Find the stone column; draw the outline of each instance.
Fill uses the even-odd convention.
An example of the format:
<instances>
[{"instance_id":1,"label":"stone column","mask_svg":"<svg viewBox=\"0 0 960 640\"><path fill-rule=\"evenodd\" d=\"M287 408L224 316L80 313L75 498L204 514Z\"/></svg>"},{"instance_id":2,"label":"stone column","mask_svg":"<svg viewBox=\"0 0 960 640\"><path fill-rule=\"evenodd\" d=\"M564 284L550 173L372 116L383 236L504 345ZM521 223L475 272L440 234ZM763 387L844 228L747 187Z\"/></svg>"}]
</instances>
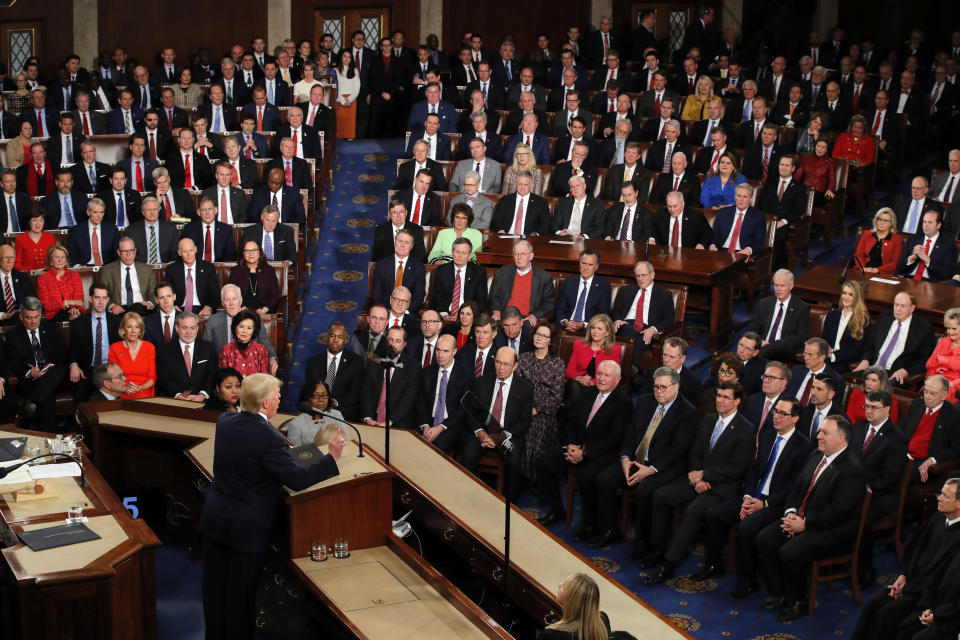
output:
<instances>
[{"instance_id":1,"label":"stone column","mask_svg":"<svg viewBox=\"0 0 960 640\"><path fill-rule=\"evenodd\" d=\"M830 30L836 25L839 19L839 11L838 0L820 0L818 4L818 8L813 20L813 30L817 31L821 37L821 41L824 42L828 39Z\"/></svg>"},{"instance_id":2,"label":"stone column","mask_svg":"<svg viewBox=\"0 0 960 640\"><path fill-rule=\"evenodd\" d=\"M591 27L595 29L599 29L600 19L605 16L613 17L613 0L592 0L591 5L591 12L590 17L591 23Z\"/></svg>"},{"instance_id":3,"label":"stone column","mask_svg":"<svg viewBox=\"0 0 960 640\"><path fill-rule=\"evenodd\" d=\"M722 5L720 19L720 26L721 30L732 28L736 30L738 34L742 34L743 6L743 0L724 0Z\"/></svg>"},{"instance_id":4,"label":"stone column","mask_svg":"<svg viewBox=\"0 0 960 640\"><path fill-rule=\"evenodd\" d=\"M98 42L98 0L73 0L73 50L81 59L81 64L92 71L97 65L94 61L99 53Z\"/></svg>"},{"instance_id":5,"label":"stone column","mask_svg":"<svg viewBox=\"0 0 960 640\"><path fill-rule=\"evenodd\" d=\"M427 35L432 34L437 35L441 51L445 44L443 40L443 0L420 0L420 32L419 43L425 43Z\"/></svg>"},{"instance_id":6,"label":"stone column","mask_svg":"<svg viewBox=\"0 0 960 640\"><path fill-rule=\"evenodd\" d=\"M281 45L283 40L291 36L292 30L292 0L268 0L267 5L267 31L266 36L268 53L272 53L274 47Z\"/></svg>"}]
</instances>

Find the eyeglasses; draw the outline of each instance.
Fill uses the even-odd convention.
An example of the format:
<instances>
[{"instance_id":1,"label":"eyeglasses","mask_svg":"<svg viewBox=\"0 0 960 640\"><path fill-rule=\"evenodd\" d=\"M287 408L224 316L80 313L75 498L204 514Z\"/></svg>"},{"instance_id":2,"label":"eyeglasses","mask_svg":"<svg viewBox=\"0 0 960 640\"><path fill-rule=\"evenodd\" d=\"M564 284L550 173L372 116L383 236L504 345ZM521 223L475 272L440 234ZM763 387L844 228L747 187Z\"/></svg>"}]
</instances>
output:
<instances>
[{"instance_id":1,"label":"eyeglasses","mask_svg":"<svg viewBox=\"0 0 960 640\"><path fill-rule=\"evenodd\" d=\"M790 412L786 412L781 410L775 409L774 411L774 415L782 418L787 417L788 417L792 414Z\"/></svg>"},{"instance_id":2,"label":"eyeglasses","mask_svg":"<svg viewBox=\"0 0 960 640\"><path fill-rule=\"evenodd\" d=\"M315 393L310 396L310 399L317 400L324 399L328 399L329 395L325 393L323 394Z\"/></svg>"},{"instance_id":3,"label":"eyeglasses","mask_svg":"<svg viewBox=\"0 0 960 640\"><path fill-rule=\"evenodd\" d=\"M396 302L409 304L411 299L407 298L399 298L395 296L390 296L390 300Z\"/></svg>"},{"instance_id":4,"label":"eyeglasses","mask_svg":"<svg viewBox=\"0 0 960 640\"><path fill-rule=\"evenodd\" d=\"M720 367L717 372L723 374L728 375L732 375L736 372L728 367Z\"/></svg>"},{"instance_id":5,"label":"eyeglasses","mask_svg":"<svg viewBox=\"0 0 960 640\"><path fill-rule=\"evenodd\" d=\"M873 411L880 410L884 407L881 405L876 405L864 404L862 408L866 411Z\"/></svg>"},{"instance_id":6,"label":"eyeglasses","mask_svg":"<svg viewBox=\"0 0 960 640\"><path fill-rule=\"evenodd\" d=\"M255 248L253 249L243 249L243 253L247 254L248 253L258 253L259 251L260 250Z\"/></svg>"},{"instance_id":7,"label":"eyeglasses","mask_svg":"<svg viewBox=\"0 0 960 640\"><path fill-rule=\"evenodd\" d=\"M654 385L653 388L655 392L663 392L667 390L671 387L677 383L670 383L672 384L664 385Z\"/></svg>"},{"instance_id":8,"label":"eyeglasses","mask_svg":"<svg viewBox=\"0 0 960 640\"><path fill-rule=\"evenodd\" d=\"M538 332L534 334L534 338L539 338L547 340L551 339L551 335Z\"/></svg>"},{"instance_id":9,"label":"eyeglasses","mask_svg":"<svg viewBox=\"0 0 960 640\"><path fill-rule=\"evenodd\" d=\"M762 380L766 381L777 380L784 380L784 378L765 374L762 376Z\"/></svg>"},{"instance_id":10,"label":"eyeglasses","mask_svg":"<svg viewBox=\"0 0 960 640\"><path fill-rule=\"evenodd\" d=\"M422 319L420 324L438 324L442 322L443 321L438 320L426 319Z\"/></svg>"}]
</instances>

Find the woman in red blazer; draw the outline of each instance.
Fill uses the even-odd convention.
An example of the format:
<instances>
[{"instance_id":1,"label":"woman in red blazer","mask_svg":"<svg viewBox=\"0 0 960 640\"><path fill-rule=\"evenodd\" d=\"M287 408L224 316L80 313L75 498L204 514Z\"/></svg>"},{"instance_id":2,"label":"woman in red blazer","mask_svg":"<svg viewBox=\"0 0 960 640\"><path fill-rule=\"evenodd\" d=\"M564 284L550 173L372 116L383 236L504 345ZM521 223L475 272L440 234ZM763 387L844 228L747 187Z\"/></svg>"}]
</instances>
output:
<instances>
[{"instance_id":1,"label":"woman in red blazer","mask_svg":"<svg viewBox=\"0 0 960 640\"><path fill-rule=\"evenodd\" d=\"M897 220L894 211L887 206L878 210L873 219L873 225L871 230L862 234L854 254L867 273L880 273L891 274L895 272L903 247L902 239L896 235Z\"/></svg>"},{"instance_id":2,"label":"woman in red blazer","mask_svg":"<svg viewBox=\"0 0 960 640\"><path fill-rule=\"evenodd\" d=\"M831 200L835 197L836 183L836 174L835 163L828 153L829 149L829 144L826 139L822 138L815 143L815 153L799 155L800 163L794 177L807 186L812 186L815 191L815 206L823 206L827 199Z\"/></svg>"},{"instance_id":3,"label":"woman in red blazer","mask_svg":"<svg viewBox=\"0 0 960 640\"><path fill-rule=\"evenodd\" d=\"M606 314L597 314L591 318L587 325L584 337L574 342L572 354L566 368L566 394L571 403L575 403L584 387L594 386L597 365L609 359L620 364L622 346L614 343L613 320Z\"/></svg>"}]
</instances>

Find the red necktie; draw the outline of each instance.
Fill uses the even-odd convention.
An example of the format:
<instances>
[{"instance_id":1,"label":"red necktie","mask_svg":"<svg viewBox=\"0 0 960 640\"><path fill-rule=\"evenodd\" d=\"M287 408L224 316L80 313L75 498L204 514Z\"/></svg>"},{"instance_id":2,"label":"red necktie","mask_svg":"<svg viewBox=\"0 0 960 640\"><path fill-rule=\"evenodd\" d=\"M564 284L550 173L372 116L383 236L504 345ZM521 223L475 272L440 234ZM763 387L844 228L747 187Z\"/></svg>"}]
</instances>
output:
<instances>
[{"instance_id":1,"label":"red necktie","mask_svg":"<svg viewBox=\"0 0 960 640\"><path fill-rule=\"evenodd\" d=\"M716 170L716 164L718 160L720 155L720 150L715 151L713 159L711 161L708 173L713 174Z\"/></svg>"},{"instance_id":2,"label":"red necktie","mask_svg":"<svg viewBox=\"0 0 960 640\"><path fill-rule=\"evenodd\" d=\"M421 208L421 202L422 196L418 194L413 213L412 220L413 224L420 224Z\"/></svg>"},{"instance_id":3,"label":"red necktie","mask_svg":"<svg viewBox=\"0 0 960 640\"><path fill-rule=\"evenodd\" d=\"M82 115L83 132L85 136L89 136L90 134L89 124L87 114L85 111Z\"/></svg>"},{"instance_id":4,"label":"red necktie","mask_svg":"<svg viewBox=\"0 0 960 640\"><path fill-rule=\"evenodd\" d=\"M610 102L608 111L610 112L614 112L615 111L615 107L614 100L611 98L609 102Z\"/></svg>"},{"instance_id":5,"label":"red necktie","mask_svg":"<svg viewBox=\"0 0 960 640\"><path fill-rule=\"evenodd\" d=\"M295 146L294 145L294 150L293 155L296 156L298 155L298 131L294 130L292 138Z\"/></svg>"},{"instance_id":6,"label":"red necktie","mask_svg":"<svg viewBox=\"0 0 960 640\"><path fill-rule=\"evenodd\" d=\"M694 93L694 83L692 79L688 79L688 94L691 95Z\"/></svg>"},{"instance_id":7,"label":"red necktie","mask_svg":"<svg viewBox=\"0 0 960 640\"><path fill-rule=\"evenodd\" d=\"M487 423L487 432L494 434L499 434L502 430L502 426L500 423L501 416L503 413L503 389L505 382L499 380L499 387L493 404L492 411Z\"/></svg>"},{"instance_id":8,"label":"red necktie","mask_svg":"<svg viewBox=\"0 0 960 640\"><path fill-rule=\"evenodd\" d=\"M423 368L429 367L431 363L431 346L429 343L425 343L426 351L424 355L423 364Z\"/></svg>"},{"instance_id":9,"label":"red necktie","mask_svg":"<svg viewBox=\"0 0 960 640\"><path fill-rule=\"evenodd\" d=\"M285 168L284 172L286 185L293 187L292 180L292 171L290 159L285 162Z\"/></svg>"},{"instance_id":10,"label":"red necktie","mask_svg":"<svg viewBox=\"0 0 960 640\"><path fill-rule=\"evenodd\" d=\"M204 260L208 262L213 262L213 254L212 247L213 243L212 241L211 226L207 225L204 247Z\"/></svg>"},{"instance_id":11,"label":"red necktie","mask_svg":"<svg viewBox=\"0 0 960 640\"><path fill-rule=\"evenodd\" d=\"M678 190L679 182L679 176L675 175L673 185L673 191L677 191Z\"/></svg>"},{"instance_id":12,"label":"red necktie","mask_svg":"<svg viewBox=\"0 0 960 640\"><path fill-rule=\"evenodd\" d=\"M871 132L871 135L877 135L881 122L881 116L882 112L877 111L875 119Z\"/></svg>"},{"instance_id":13,"label":"red necktie","mask_svg":"<svg viewBox=\"0 0 960 640\"><path fill-rule=\"evenodd\" d=\"M660 114L660 110L661 104L660 97L661 96L657 95L654 103L653 116L654 118L658 118Z\"/></svg>"},{"instance_id":14,"label":"red necktie","mask_svg":"<svg viewBox=\"0 0 960 640\"><path fill-rule=\"evenodd\" d=\"M529 135L527 136L526 137L526 142L527 146L531 146L531 139Z\"/></svg>"},{"instance_id":15,"label":"red necktie","mask_svg":"<svg viewBox=\"0 0 960 640\"><path fill-rule=\"evenodd\" d=\"M729 245L728 251L732 254L736 253L736 248L741 228L744 215L740 212L736 212L736 220Z\"/></svg>"},{"instance_id":16,"label":"red necktie","mask_svg":"<svg viewBox=\"0 0 960 640\"><path fill-rule=\"evenodd\" d=\"M673 227L671 241L671 246L675 249L679 248L680 244L679 237L679 217L673 219L674 226Z\"/></svg>"},{"instance_id":17,"label":"red necktie","mask_svg":"<svg viewBox=\"0 0 960 640\"><path fill-rule=\"evenodd\" d=\"M245 154L248 159L253 159L253 152L251 148L247 147L245 151Z\"/></svg>"},{"instance_id":18,"label":"red necktie","mask_svg":"<svg viewBox=\"0 0 960 640\"><path fill-rule=\"evenodd\" d=\"M826 464L827 460L825 456L815 470L807 490L797 511L797 515L802 518L804 517L806 503L809 496L812 491L817 479Z\"/></svg>"},{"instance_id":19,"label":"red necktie","mask_svg":"<svg viewBox=\"0 0 960 640\"><path fill-rule=\"evenodd\" d=\"M143 173L140 162L139 160L135 162L135 168L136 182L137 190L141 192L145 191L143 177Z\"/></svg>"},{"instance_id":20,"label":"red necktie","mask_svg":"<svg viewBox=\"0 0 960 640\"><path fill-rule=\"evenodd\" d=\"M515 217L515 223L514 227L513 234L519 236L523 235L523 200L518 197L517 200L518 204Z\"/></svg>"},{"instance_id":21,"label":"red necktie","mask_svg":"<svg viewBox=\"0 0 960 640\"><path fill-rule=\"evenodd\" d=\"M169 316L164 318L164 342L169 343L172 337L171 329L170 324L170 320Z\"/></svg>"},{"instance_id":22,"label":"red necktie","mask_svg":"<svg viewBox=\"0 0 960 640\"><path fill-rule=\"evenodd\" d=\"M806 406L808 403L812 387L812 383L815 376L812 372L807 379L807 381L805 385L800 399L803 406Z\"/></svg>"},{"instance_id":23,"label":"red necktie","mask_svg":"<svg viewBox=\"0 0 960 640\"><path fill-rule=\"evenodd\" d=\"M640 295L635 312L635 319L633 325L636 332L640 332L644 329L643 315L646 289L641 289Z\"/></svg>"},{"instance_id":24,"label":"red necktie","mask_svg":"<svg viewBox=\"0 0 960 640\"><path fill-rule=\"evenodd\" d=\"M171 193L167 192L163 199L164 203L165 217L166 221L170 221L172 217L172 209L170 205L170 194Z\"/></svg>"},{"instance_id":25,"label":"red necktie","mask_svg":"<svg viewBox=\"0 0 960 640\"><path fill-rule=\"evenodd\" d=\"M190 156L189 153L184 155L184 162L185 182L184 184L185 188L192 188L193 185L191 173Z\"/></svg>"},{"instance_id":26,"label":"red necktie","mask_svg":"<svg viewBox=\"0 0 960 640\"><path fill-rule=\"evenodd\" d=\"M172 132L173 127L172 122L172 109L167 109L166 111L168 119L168 127Z\"/></svg>"},{"instance_id":27,"label":"red necktie","mask_svg":"<svg viewBox=\"0 0 960 640\"><path fill-rule=\"evenodd\" d=\"M918 264L915 275L914 275L913 279L917 281L921 280L926 266L924 262L920 261L919 260ZM924 252L929 255L930 242L930 238L927 238L924 245Z\"/></svg>"},{"instance_id":28,"label":"red necktie","mask_svg":"<svg viewBox=\"0 0 960 640\"><path fill-rule=\"evenodd\" d=\"M654 88L654 76L653 72L648 71L649 81L648 91L649 90L653 90Z\"/></svg>"},{"instance_id":29,"label":"red necktie","mask_svg":"<svg viewBox=\"0 0 960 640\"><path fill-rule=\"evenodd\" d=\"M227 223L228 221L227 215L228 211L228 204L226 192L226 188L221 190L220 209L220 218L221 222Z\"/></svg>"},{"instance_id":30,"label":"red necktie","mask_svg":"<svg viewBox=\"0 0 960 640\"><path fill-rule=\"evenodd\" d=\"M862 447L862 451L866 451L872 442L876 434L876 430L872 427L868 429L868 434Z\"/></svg>"},{"instance_id":31,"label":"red necktie","mask_svg":"<svg viewBox=\"0 0 960 640\"><path fill-rule=\"evenodd\" d=\"M156 147L155 134L151 132L149 139L149 145L150 155L152 159L157 160L157 151Z\"/></svg>"},{"instance_id":32,"label":"red necktie","mask_svg":"<svg viewBox=\"0 0 960 640\"><path fill-rule=\"evenodd\" d=\"M458 268L454 284L452 299L449 311L449 315L454 316L459 312L460 303L459 305L462 288L462 281L461 277L462 269Z\"/></svg>"},{"instance_id":33,"label":"red necktie","mask_svg":"<svg viewBox=\"0 0 960 640\"><path fill-rule=\"evenodd\" d=\"M102 266L102 259L100 249L100 244L96 227L94 225L91 236L91 244L94 266Z\"/></svg>"},{"instance_id":34,"label":"red necktie","mask_svg":"<svg viewBox=\"0 0 960 640\"><path fill-rule=\"evenodd\" d=\"M43 121L41 115L42 115L38 110L36 113L37 126L37 130L36 137L45 137L43 126Z\"/></svg>"},{"instance_id":35,"label":"red necktie","mask_svg":"<svg viewBox=\"0 0 960 640\"><path fill-rule=\"evenodd\" d=\"M238 174L237 167L235 163L231 163L232 173L231 181L231 185L235 186L239 185L239 179Z\"/></svg>"}]
</instances>

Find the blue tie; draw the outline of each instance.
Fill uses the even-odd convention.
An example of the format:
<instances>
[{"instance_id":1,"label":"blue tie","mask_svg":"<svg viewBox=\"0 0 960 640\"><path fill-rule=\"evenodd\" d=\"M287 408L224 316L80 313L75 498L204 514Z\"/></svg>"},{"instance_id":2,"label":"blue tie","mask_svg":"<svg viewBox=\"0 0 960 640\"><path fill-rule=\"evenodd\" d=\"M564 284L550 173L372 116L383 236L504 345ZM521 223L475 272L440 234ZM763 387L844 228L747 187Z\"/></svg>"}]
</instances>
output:
<instances>
[{"instance_id":1,"label":"blue tie","mask_svg":"<svg viewBox=\"0 0 960 640\"><path fill-rule=\"evenodd\" d=\"M436 402L434 410L434 417L433 426L437 426L443 423L445 406L445 398L448 381L448 373L446 369L443 369Z\"/></svg>"},{"instance_id":2,"label":"blue tie","mask_svg":"<svg viewBox=\"0 0 960 640\"><path fill-rule=\"evenodd\" d=\"M506 74L508 81L508 83L512 82L512 79L511 66L509 62L506 62L505 65Z\"/></svg>"},{"instance_id":3,"label":"blue tie","mask_svg":"<svg viewBox=\"0 0 960 640\"><path fill-rule=\"evenodd\" d=\"M96 192L97 188L97 182L95 170L95 165L89 165L89 177L92 191Z\"/></svg>"},{"instance_id":4,"label":"blue tie","mask_svg":"<svg viewBox=\"0 0 960 640\"><path fill-rule=\"evenodd\" d=\"M117 227L122 228L126 226L125 219L125 214L123 198L123 193L117 195Z\"/></svg>"},{"instance_id":5,"label":"blue tie","mask_svg":"<svg viewBox=\"0 0 960 640\"><path fill-rule=\"evenodd\" d=\"M264 252L266 256L267 260L273 260L273 243L270 234L265 235L264 248Z\"/></svg>"},{"instance_id":6,"label":"blue tie","mask_svg":"<svg viewBox=\"0 0 960 640\"><path fill-rule=\"evenodd\" d=\"M8 196L8 201L7 208L10 221L10 232L15 233L19 233L21 230L19 224L16 208L15 208L13 196Z\"/></svg>"},{"instance_id":7,"label":"blue tie","mask_svg":"<svg viewBox=\"0 0 960 640\"><path fill-rule=\"evenodd\" d=\"M709 450L711 453L724 428L723 419L722 417L718 419L718 422L713 431L710 441Z\"/></svg>"},{"instance_id":8,"label":"blue tie","mask_svg":"<svg viewBox=\"0 0 960 640\"><path fill-rule=\"evenodd\" d=\"M69 196L63 196L61 193L61 205L63 212L62 220L67 224L59 226L63 227L73 227L76 223L75 219L73 215Z\"/></svg>"},{"instance_id":9,"label":"blue tie","mask_svg":"<svg viewBox=\"0 0 960 640\"><path fill-rule=\"evenodd\" d=\"M775 442L775 445L769 458L765 472L762 480L756 488L752 497L760 498L762 494L762 489L766 484L772 473L774 465L777 459L779 448L783 439L783 436L778 436Z\"/></svg>"},{"instance_id":10,"label":"blue tie","mask_svg":"<svg viewBox=\"0 0 960 640\"><path fill-rule=\"evenodd\" d=\"M220 132L221 128L221 122L220 109L219 107L215 107L214 111L213 132Z\"/></svg>"},{"instance_id":11,"label":"blue tie","mask_svg":"<svg viewBox=\"0 0 960 640\"><path fill-rule=\"evenodd\" d=\"M588 286L586 281L583 281L583 287L578 298L573 316L573 321L578 322L583 322L583 316L588 290Z\"/></svg>"},{"instance_id":12,"label":"blue tie","mask_svg":"<svg viewBox=\"0 0 960 640\"><path fill-rule=\"evenodd\" d=\"M820 419L820 414L817 410L814 415L811 427L810 436L810 441L815 441L816 436L818 431Z\"/></svg>"},{"instance_id":13,"label":"blue tie","mask_svg":"<svg viewBox=\"0 0 960 640\"><path fill-rule=\"evenodd\" d=\"M919 214L920 205L918 201L914 201L913 205L910 212L906 227L904 231L908 233L915 233L917 229L916 230L917 221Z\"/></svg>"}]
</instances>

